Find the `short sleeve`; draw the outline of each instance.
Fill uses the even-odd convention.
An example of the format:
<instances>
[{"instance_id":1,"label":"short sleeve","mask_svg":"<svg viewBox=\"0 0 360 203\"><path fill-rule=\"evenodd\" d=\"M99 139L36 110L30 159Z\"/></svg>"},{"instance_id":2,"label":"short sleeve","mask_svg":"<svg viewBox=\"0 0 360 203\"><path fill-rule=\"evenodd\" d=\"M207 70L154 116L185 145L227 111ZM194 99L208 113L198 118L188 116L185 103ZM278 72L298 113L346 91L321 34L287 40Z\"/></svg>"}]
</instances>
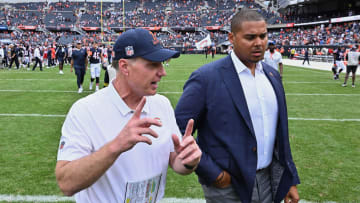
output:
<instances>
[{"instance_id":1,"label":"short sleeve","mask_svg":"<svg viewBox=\"0 0 360 203\"><path fill-rule=\"evenodd\" d=\"M174 111L174 110L171 105L170 101L166 98L166 104L168 113L169 127L171 131L171 135L172 137L172 134L176 134L181 142L182 138L182 135L176 122ZM173 138L170 138L170 139L172 143L170 149L171 152L174 152L174 145L172 139Z\"/></svg>"},{"instance_id":2,"label":"short sleeve","mask_svg":"<svg viewBox=\"0 0 360 203\"><path fill-rule=\"evenodd\" d=\"M278 63L282 63L282 56L280 52L279 54L279 59Z\"/></svg>"},{"instance_id":3,"label":"short sleeve","mask_svg":"<svg viewBox=\"0 0 360 203\"><path fill-rule=\"evenodd\" d=\"M62 160L71 161L79 159L92 153L93 151L93 146L91 143L91 141L87 135L85 128L86 124L83 122L86 122L86 114L79 110L79 105L75 103L68 114L62 127L62 135L60 141L58 152L57 161Z\"/></svg>"}]
</instances>

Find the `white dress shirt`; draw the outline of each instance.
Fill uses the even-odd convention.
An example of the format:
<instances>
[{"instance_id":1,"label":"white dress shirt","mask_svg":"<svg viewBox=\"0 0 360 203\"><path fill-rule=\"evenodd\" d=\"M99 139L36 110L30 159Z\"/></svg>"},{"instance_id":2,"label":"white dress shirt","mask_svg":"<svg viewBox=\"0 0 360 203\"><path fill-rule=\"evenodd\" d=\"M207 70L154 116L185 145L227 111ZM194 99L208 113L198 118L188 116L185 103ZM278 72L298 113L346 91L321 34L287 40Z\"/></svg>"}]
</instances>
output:
<instances>
[{"instance_id":1,"label":"white dress shirt","mask_svg":"<svg viewBox=\"0 0 360 203\"><path fill-rule=\"evenodd\" d=\"M231 57L240 80L249 111L257 142L257 170L265 168L269 166L272 160L276 131L278 116L278 105L276 96L273 88L270 82L264 72L260 61L256 65L255 76L251 75L251 70L244 65L235 54L233 51Z\"/></svg>"}]
</instances>

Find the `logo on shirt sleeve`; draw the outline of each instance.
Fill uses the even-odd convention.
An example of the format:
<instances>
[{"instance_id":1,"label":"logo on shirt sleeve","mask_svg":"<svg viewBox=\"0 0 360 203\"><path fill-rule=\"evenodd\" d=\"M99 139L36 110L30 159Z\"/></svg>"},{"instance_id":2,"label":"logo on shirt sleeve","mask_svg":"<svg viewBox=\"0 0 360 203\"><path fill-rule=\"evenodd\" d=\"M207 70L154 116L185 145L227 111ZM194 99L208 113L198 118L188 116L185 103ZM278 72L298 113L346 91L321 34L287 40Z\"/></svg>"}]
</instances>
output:
<instances>
[{"instance_id":1,"label":"logo on shirt sleeve","mask_svg":"<svg viewBox=\"0 0 360 203\"><path fill-rule=\"evenodd\" d=\"M66 141L62 141L60 144L60 145L59 149L62 150L64 148L65 142Z\"/></svg>"}]
</instances>

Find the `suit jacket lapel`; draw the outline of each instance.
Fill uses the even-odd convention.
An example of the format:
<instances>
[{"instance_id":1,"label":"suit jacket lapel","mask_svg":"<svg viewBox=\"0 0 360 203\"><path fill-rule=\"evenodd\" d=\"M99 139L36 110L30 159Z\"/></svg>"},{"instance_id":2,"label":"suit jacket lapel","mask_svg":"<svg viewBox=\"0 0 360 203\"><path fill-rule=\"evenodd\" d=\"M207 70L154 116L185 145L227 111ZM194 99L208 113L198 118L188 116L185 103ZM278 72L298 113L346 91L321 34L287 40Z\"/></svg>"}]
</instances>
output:
<instances>
[{"instance_id":1,"label":"suit jacket lapel","mask_svg":"<svg viewBox=\"0 0 360 203\"><path fill-rule=\"evenodd\" d=\"M219 69L220 74L225 85L229 92L234 103L244 120L248 127L251 132L252 135L255 136L254 130L253 128L251 119L247 104L243 90L240 82L239 77L236 71L230 56L227 56L226 61L223 66Z\"/></svg>"},{"instance_id":2,"label":"suit jacket lapel","mask_svg":"<svg viewBox=\"0 0 360 203\"><path fill-rule=\"evenodd\" d=\"M276 80L275 73L274 73L276 70L266 64L262 63L263 69L267 77L272 85L273 89L274 89L278 104L279 114L280 116L281 114L281 112L285 104L284 101L284 93L282 90L281 85L281 81L277 79Z\"/></svg>"}]
</instances>

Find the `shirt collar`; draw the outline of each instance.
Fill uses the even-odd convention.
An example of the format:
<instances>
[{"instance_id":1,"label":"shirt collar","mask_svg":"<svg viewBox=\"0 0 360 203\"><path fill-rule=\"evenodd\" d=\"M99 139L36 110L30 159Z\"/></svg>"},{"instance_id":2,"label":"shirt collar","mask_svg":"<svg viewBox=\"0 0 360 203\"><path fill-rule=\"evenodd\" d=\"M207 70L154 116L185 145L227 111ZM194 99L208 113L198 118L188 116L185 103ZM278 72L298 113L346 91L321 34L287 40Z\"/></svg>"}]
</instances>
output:
<instances>
[{"instance_id":1,"label":"shirt collar","mask_svg":"<svg viewBox=\"0 0 360 203\"><path fill-rule=\"evenodd\" d=\"M124 101L120 96L116 90L113 84L113 80L109 85L108 87L110 92L111 92L110 96L109 100L110 99L120 112L123 116L125 116L130 113L134 113L135 109L131 109ZM142 113L144 113L148 114L149 112L149 101L148 103L149 98L147 97L146 97L147 99L145 104L142 110Z\"/></svg>"},{"instance_id":2,"label":"shirt collar","mask_svg":"<svg viewBox=\"0 0 360 203\"><path fill-rule=\"evenodd\" d=\"M250 71L250 69L248 69L248 67L244 65L241 61L236 55L234 51L232 51L230 55L231 55L231 58L235 67L237 74L240 74L242 72L246 70L246 71ZM261 72L263 72L263 68L260 60L257 64L256 62L256 69Z\"/></svg>"}]
</instances>

